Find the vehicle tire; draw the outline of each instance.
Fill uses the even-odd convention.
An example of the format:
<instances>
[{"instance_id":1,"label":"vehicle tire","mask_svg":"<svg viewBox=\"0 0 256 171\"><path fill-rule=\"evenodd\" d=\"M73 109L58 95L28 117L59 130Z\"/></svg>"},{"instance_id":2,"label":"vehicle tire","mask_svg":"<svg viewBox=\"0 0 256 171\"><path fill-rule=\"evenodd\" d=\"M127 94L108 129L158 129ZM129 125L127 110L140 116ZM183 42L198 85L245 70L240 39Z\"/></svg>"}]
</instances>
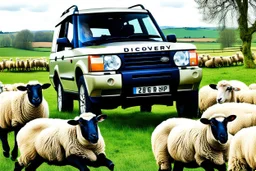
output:
<instances>
[{"instance_id":1,"label":"vehicle tire","mask_svg":"<svg viewBox=\"0 0 256 171\"><path fill-rule=\"evenodd\" d=\"M73 111L73 109L74 103L72 98L63 91L63 88L60 82L61 81L58 81L57 88L57 110L61 112L62 111Z\"/></svg>"},{"instance_id":2,"label":"vehicle tire","mask_svg":"<svg viewBox=\"0 0 256 171\"><path fill-rule=\"evenodd\" d=\"M140 112L151 112L152 108L152 105L141 105L140 108Z\"/></svg>"},{"instance_id":3,"label":"vehicle tire","mask_svg":"<svg viewBox=\"0 0 256 171\"><path fill-rule=\"evenodd\" d=\"M199 117L198 100L198 91L194 91L192 92L183 92L179 94L179 98L176 101L176 109L179 117L194 118Z\"/></svg>"},{"instance_id":4,"label":"vehicle tire","mask_svg":"<svg viewBox=\"0 0 256 171\"><path fill-rule=\"evenodd\" d=\"M82 76L80 76L79 81L78 87L79 91L79 111L80 115L82 113L91 112L97 115L100 114L101 114L101 109L91 102L90 98L87 91L86 85L84 79L84 77Z\"/></svg>"}]
</instances>

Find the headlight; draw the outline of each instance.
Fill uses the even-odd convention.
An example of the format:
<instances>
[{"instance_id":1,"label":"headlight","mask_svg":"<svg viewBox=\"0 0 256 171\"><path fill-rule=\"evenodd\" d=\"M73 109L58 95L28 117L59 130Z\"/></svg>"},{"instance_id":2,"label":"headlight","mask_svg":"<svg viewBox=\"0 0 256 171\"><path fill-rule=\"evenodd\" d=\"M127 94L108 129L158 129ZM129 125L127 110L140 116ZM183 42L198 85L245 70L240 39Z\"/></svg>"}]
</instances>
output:
<instances>
[{"instance_id":1,"label":"headlight","mask_svg":"<svg viewBox=\"0 0 256 171\"><path fill-rule=\"evenodd\" d=\"M90 56L88 57L89 69L91 71L105 71L118 70L121 66L121 59L116 55L105 55L107 56L101 55L103 56Z\"/></svg>"},{"instance_id":2,"label":"headlight","mask_svg":"<svg viewBox=\"0 0 256 171\"><path fill-rule=\"evenodd\" d=\"M189 51L177 51L174 56L174 61L175 65L180 66L194 66L198 65L198 61L196 52L195 50L191 50Z\"/></svg>"},{"instance_id":3,"label":"headlight","mask_svg":"<svg viewBox=\"0 0 256 171\"><path fill-rule=\"evenodd\" d=\"M103 58L104 66L104 70L118 70L120 68L121 64L121 60L118 56L114 55L107 55L109 56L104 56Z\"/></svg>"}]
</instances>

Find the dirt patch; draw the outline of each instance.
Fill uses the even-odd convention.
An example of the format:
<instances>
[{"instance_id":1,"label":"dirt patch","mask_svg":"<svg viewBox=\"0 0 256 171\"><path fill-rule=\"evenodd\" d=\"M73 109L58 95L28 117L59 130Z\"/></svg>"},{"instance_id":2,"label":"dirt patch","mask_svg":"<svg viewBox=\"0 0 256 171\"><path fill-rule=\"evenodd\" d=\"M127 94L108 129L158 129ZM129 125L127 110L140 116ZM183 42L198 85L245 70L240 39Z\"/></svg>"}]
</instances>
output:
<instances>
[{"instance_id":1,"label":"dirt patch","mask_svg":"<svg viewBox=\"0 0 256 171\"><path fill-rule=\"evenodd\" d=\"M52 43L50 42L32 42L32 47L34 48L38 48L51 47L52 45Z\"/></svg>"}]
</instances>

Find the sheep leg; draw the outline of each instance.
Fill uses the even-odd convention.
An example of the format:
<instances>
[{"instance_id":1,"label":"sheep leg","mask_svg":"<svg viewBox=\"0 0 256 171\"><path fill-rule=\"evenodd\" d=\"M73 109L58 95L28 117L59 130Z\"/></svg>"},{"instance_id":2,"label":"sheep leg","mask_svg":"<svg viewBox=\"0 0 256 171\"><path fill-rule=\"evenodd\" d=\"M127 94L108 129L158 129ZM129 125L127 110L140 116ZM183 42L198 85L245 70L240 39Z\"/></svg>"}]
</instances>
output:
<instances>
[{"instance_id":1,"label":"sheep leg","mask_svg":"<svg viewBox=\"0 0 256 171\"><path fill-rule=\"evenodd\" d=\"M182 162L176 161L175 160L174 165L173 171L183 171L184 167L184 164Z\"/></svg>"},{"instance_id":2,"label":"sheep leg","mask_svg":"<svg viewBox=\"0 0 256 171\"><path fill-rule=\"evenodd\" d=\"M108 167L109 170L113 171L114 169L114 163L110 160L107 158L106 158L105 154L101 153L102 154L97 155L97 159L96 161L91 163L91 166L96 167L104 166Z\"/></svg>"},{"instance_id":3,"label":"sheep leg","mask_svg":"<svg viewBox=\"0 0 256 171\"><path fill-rule=\"evenodd\" d=\"M0 129L0 138L2 142L3 154L7 159L9 156L10 147L8 143L8 136L7 138L8 132L1 128Z\"/></svg>"},{"instance_id":4,"label":"sheep leg","mask_svg":"<svg viewBox=\"0 0 256 171\"><path fill-rule=\"evenodd\" d=\"M87 166L86 167L88 161L79 156L73 155L71 155L67 157L67 160L70 165L74 167L79 169L81 171L90 171Z\"/></svg>"},{"instance_id":5,"label":"sheep leg","mask_svg":"<svg viewBox=\"0 0 256 171\"><path fill-rule=\"evenodd\" d=\"M221 165L215 165L215 168L219 171L226 171L226 164L225 163Z\"/></svg>"},{"instance_id":6,"label":"sheep leg","mask_svg":"<svg viewBox=\"0 0 256 171\"><path fill-rule=\"evenodd\" d=\"M22 164L21 166L17 160L15 163L15 166L14 171L21 171L24 167Z\"/></svg>"},{"instance_id":7,"label":"sheep leg","mask_svg":"<svg viewBox=\"0 0 256 171\"><path fill-rule=\"evenodd\" d=\"M34 160L31 160L30 165L29 163L28 167L25 168L25 171L36 171L37 168L45 161L42 157L37 155Z\"/></svg>"},{"instance_id":8,"label":"sheep leg","mask_svg":"<svg viewBox=\"0 0 256 171\"><path fill-rule=\"evenodd\" d=\"M22 127L17 127L16 129L15 127L14 134L14 147L11 153L12 154L11 158L14 162L15 161L18 155L18 146L16 138L18 133L21 128Z\"/></svg>"},{"instance_id":9,"label":"sheep leg","mask_svg":"<svg viewBox=\"0 0 256 171\"><path fill-rule=\"evenodd\" d=\"M200 166L203 168L204 168L205 171L214 171L214 168L212 162L209 160L204 160L201 164Z\"/></svg>"}]
</instances>

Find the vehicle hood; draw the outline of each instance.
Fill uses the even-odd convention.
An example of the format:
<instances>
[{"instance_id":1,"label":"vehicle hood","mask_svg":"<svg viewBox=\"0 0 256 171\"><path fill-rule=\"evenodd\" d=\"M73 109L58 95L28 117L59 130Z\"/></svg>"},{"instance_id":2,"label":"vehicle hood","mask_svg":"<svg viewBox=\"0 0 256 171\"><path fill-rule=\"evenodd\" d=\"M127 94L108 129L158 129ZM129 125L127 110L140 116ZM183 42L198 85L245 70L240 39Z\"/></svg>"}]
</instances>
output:
<instances>
[{"instance_id":1,"label":"vehicle hood","mask_svg":"<svg viewBox=\"0 0 256 171\"><path fill-rule=\"evenodd\" d=\"M148 52L161 51L184 50L192 50L196 49L196 46L192 44L188 43L180 43L160 42L153 42L145 41L141 42L135 41L131 41L127 42L118 42L110 43L94 46L90 46L81 48L73 49L77 54L77 55L86 54L111 54L130 53Z\"/></svg>"}]
</instances>

